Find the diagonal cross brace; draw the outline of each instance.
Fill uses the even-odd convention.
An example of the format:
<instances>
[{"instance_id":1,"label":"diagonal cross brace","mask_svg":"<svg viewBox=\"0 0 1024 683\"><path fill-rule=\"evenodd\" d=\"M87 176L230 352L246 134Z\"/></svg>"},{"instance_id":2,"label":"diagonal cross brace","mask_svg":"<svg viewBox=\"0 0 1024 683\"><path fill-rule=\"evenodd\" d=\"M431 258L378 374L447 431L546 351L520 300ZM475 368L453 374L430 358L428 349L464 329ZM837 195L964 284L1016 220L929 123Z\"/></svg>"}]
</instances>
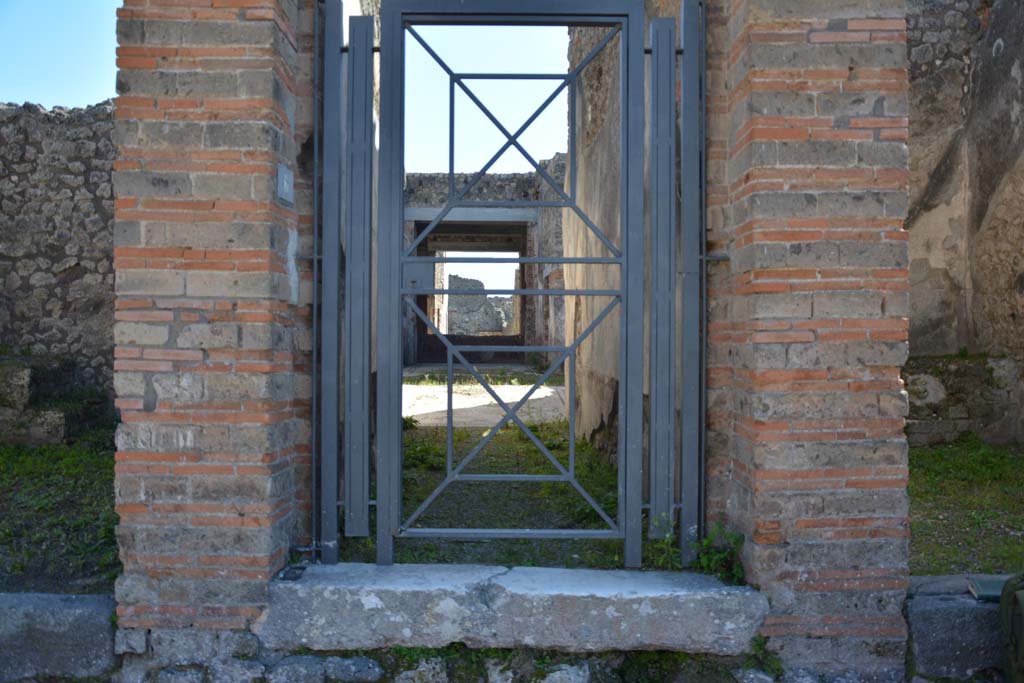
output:
<instances>
[{"instance_id":1,"label":"diagonal cross brace","mask_svg":"<svg viewBox=\"0 0 1024 683\"><path fill-rule=\"evenodd\" d=\"M451 82L459 87L506 138L506 142L457 194L454 193L454 179L453 158L454 140L449 139L449 202L441 212L416 238L404 252L408 257L431 233L443 220L457 203L465 198L491 168L509 148L515 147L539 174L579 217L611 253L616 257L621 257L621 252L600 229L576 204L573 200L519 142L520 137L561 93L565 88L576 82L582 72L612 40L620 31L619 27L613 28L563 80L553 92L515 133L511 133L480 100L464 82L465 75L456 74L421 36L410 26L408 31L449 77ZM452 87L449 98L453 103L454 91ZM454 111L449 111L449 116L454 117ZM516 74L509 74L505 77L512 77Z\"/></svg>"},{"instance_id":2,"label":"diagonal cross brace","mask_svg":"<svg viewBox=\"0 0 1024 683\"><path fill-rule=\"evenodd\" d=\"M579 346L601 323L619 303L618 297L610 303L601 312L548 369L513 408L507 405L458 349L436 327L415 303L406 297L414 312L445 345L449 351L484 388L505 412L504 416L479 444L463 459L455 469L447 474L445 479L421 504L406 521L403 527L408 528L423 514L443 491L458 478L461 473L511 419L552 463L611 529L617 529L617 525L594 499L574 478L518 416L518 412L535 392L554 372L557 367L576 352Z\"/></svg>"}]
</instances>

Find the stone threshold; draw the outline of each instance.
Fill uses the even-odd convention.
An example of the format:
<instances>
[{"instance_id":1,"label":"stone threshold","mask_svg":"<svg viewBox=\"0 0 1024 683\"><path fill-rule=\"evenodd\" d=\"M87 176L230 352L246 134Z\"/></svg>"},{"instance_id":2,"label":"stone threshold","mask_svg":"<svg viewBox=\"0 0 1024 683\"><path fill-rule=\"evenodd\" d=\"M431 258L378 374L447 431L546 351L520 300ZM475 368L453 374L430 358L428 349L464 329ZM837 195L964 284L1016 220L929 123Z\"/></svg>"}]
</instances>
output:
<instances>
[{"instance_id":1,"label":"stone threshold","mask_svg":"<svg viewBox=\"0 0 1024 683\"><path fill-rule=\"evenodd\" d=\"M657 572L460 565L400 565L343 564L309 566L297 580L278 579L271 583L268 608L254 629L266 647L284 651L309 650L322 652L381 649L395 646L437 648L457 643L477 648L530 648L580 652L623 650L664 650L729 656L745 653L769 609L767 597L750 587L727 586L711 576L684 572Z\"/></svg>"},{"instance_id":2,"label":"stone threshold","mask_svg":"<svg viewBox=\"0 0 1024 683\"><path fill-rule=\"evenodd\" d=\"M115 668L114 645L114 626L115 602L111 595L74 595L27 593L0 593L0 683L47 678L73 679L103 677Z\"/></svg>"},{"instance_id":3,"label":"stone threshold","mask_svg":"<svg viewBox=\"0 0 1024 683\"><path fill-rule=\"evenodd\" d=\"M917 576L911 578L905 609L910 635L910 650L915 674L927 678L965 681L974 679L982 672L1002 669L1005 664L1005 648L1000 617L1000 606L998 602L983 602L975 598L970 589L970 579L987 579L993 583L1005 583L1009 576L975 575Z\"/></svg>"}]
</instances>

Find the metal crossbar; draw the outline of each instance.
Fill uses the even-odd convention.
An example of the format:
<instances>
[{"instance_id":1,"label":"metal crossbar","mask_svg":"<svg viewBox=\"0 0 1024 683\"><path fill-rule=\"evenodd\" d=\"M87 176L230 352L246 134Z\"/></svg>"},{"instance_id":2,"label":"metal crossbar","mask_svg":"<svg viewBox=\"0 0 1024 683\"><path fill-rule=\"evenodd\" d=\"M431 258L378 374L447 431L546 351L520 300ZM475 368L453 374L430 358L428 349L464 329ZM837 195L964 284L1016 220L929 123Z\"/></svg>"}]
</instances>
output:
<instances>
[{"instance_id":1,"label":"metal crossbar","mask_svg":"<svg viewBox=\"0 0 1024 683\"><path fill-rule=\"evenodd\" d=\"M518 417L518 412L530 398L551 376L560 365L575 354L579 347L619 303L617 297L608 305L541 376L513 408L509 406L465 357L430 320L415 302L407 297L407 301L418 318L425 323L430 331L437 336L448 349L450 356L455 358L479 383L505 413L503 417L455 468L450 468L453 456L450 450L447 459L449 466L445 479L420 505L404 523L401 529L408 529L453 482L459 481L463 471L480 453L509 421L513 421L549 461L558 469L562 476L561 481L568 481L611 529L616 529L617 525L594 499L579 483L526 424ZM510 478L506 481L516 481L521 479ZM452 428L449 422L449 435Z\"/></svg>"},{"instance_id":2,"label":"metal crossbar","mask_svg":"<svg viewBox=\"0 0 1024 683\"><path fill-rule=\"evenodd\" d=\"M401 115L390 108L401 102L401 66L399 57L384 50L381 93L382 123L381 225L387 236L380 248L381 302L401 300L414 312L414 318L445 346L448 396L446 477L401 523L400 437L396 437L397 417L380 415L380 411L395 411L401 385L383 359L400 357L401 309L380 314L378 365L378 500L378 562L393 561L393 538L416 536L469 538L624 538L626 566L640 566L640 544L642 429L639 410L642 399L642 345L630 341L627 330L643 324L642 161L643 100L636 95L642 87L642 59L635 56L642 47L642 16L638 2L610 0L599 3L616 11L597 20L570 12L568 19L557 15L558 6L577 10L579 3L555 0L538 13L531 0L507 5L522 11L524 15L492 14L502 3L460 0L457 15L407 15L402 7L423 7L428 0L398 0L386 5L382 23L383 45L397 44L403 33L419 43L449 77L449 178L447 203L397 256L398 268L414 263L441 263L445 260L425 261L414 252L457 209L545 207L570 209L610 254L601 260L582 257L578 263L607 263L621 267L621 286L617 289L538 290L526 287L507 290L452 290L441 287L414 289L398 285L392 275L395 263L387 255L404 237L390 205L401 197ZM435 295L608 296L612 300L566 348L553 350L556 360L518 401L510 407L466 358L471 349L457 346L440 331L416 302L416 296ZM417 22L445 24L448 17L458 17L459 22L499 23L581 23L609 28L584 59L565 77L548 74L502 74L506 81L523 75L533 80L557 81L552 92L521 127L510 131L479 98L470 85L491 75L455 73L413 27ZM576 202L577 159L569 160L570 191L563 189L519 141L522 135L563 92L568 92L571 112L575 113L579 74L620 34L624 39L620 96L624 110L621 126L621 247L613 243ZM614 309L625 306L619 318L623 377L619 384L620 426L620 474L618 508L611 516L576 479L575 401L570 401L570 436L568 468L555 456L519 416L519 412L557 368L567 363L569 391L576 392L576 354L581 345ZM567 482L602 519L608 529L423 529L414 527L439 496L456 481L543 481ZM454 93L462 92L506 139L499 150L463 187L456 187L454 168ZM504 414L498 422L458 463L454 455L451 390L456 363L476 380ZM554 191L555 201L469 200L469 195L499 158L509 149L516 149ZM513 422L554 468L553 475L475 475L465 471L503 427ZM575 114L570 125L570 152L576 156ZM572 262L572 257L543 262Z\"/></svg>"},{"instance_id":3,"label":"metal crossbar","mask_svg":"<svg viewBox=\"0 0 1024 683\"><path fill-rule=\"evenodd\" d=\"M623 541L626 567L640 566L643 512L649 512L652 532L662 535L677 523L683 561L688 561L701 530L705 343L703 205L703 0L682 0L681 50L671 21L651 21L650 188L644 192L646 91L643 3L638 0L386 0L381 11L379 168L372 168L373 121L372 18L354 19L351 45L342 45L340 0L324 0L323 108L316 143L324 156L314 188L321 235L315 238L314 270L321 276L314 311L320 381L314 385L314 413L320 415L314 450L317 510L315 529L322 562L338 561L339 510L344 512L346 536L367 533L375 505L377 562L393 563L395 538L504 539L617 539ZM606 511L577 480L576 400L568 400L569 452L556 457L519 414L557 370L564 365L566 390L571 398L581 389L577 373L580 347L615 310L618 314L618 492L616 511ZM460 344L440 333L416 297L478 295L611 298L584 330L567 344ZM413 319L439 340L444 349L447 391L445 479L409 517L402 511L402 389L403 323ZM603 29L586 56L567 73L498 73L452 70L416 28L422 25L518 25L583 26ZM424 528L426 511L454 482L550 482L570 485L596 513L604 529ZM411 210L404 206L404 43L415 40L447 75L449 107L448 195L443 209ZM617 241L613 242L580 205L578 107L586 69L618 38L619 58L619 204ZM422 255L416 252L442 223L519 220L523 214L540 215L540 209L561 209L597 238L605 252L592 256L472 258ZM456 263L616 266L619 288L549 290L525 286L502 290L409 287L401 276L406 267ZM454 452L453 391L456 371L470 374L503 414L494 427L462 456ZM466 355L477 353L544 352L552 363L517 401L505 401ZM504 138L497 151L476 173L455 177L455 109L457 96L468 100ZM564 94L568 100L568 156L564 186L524 147L525 132ZM522 156L550 190L549 198L535 201L474 198L483 178L510 149ZM469 471L500 430L514 423L543 457L546 469L524 474ZM523 124L509 129L480 98L479 81L551 83L551 91ZM650 320L650 366L645 368L645 199L651 203ZM650 469L644 469L645 372L650 372ZM376 429L369 429L373 408L366 391L376 371ZM368 200L376 177L379 181L375 227ZM372 308L376 307L376 356L369 349ZM407 240L405 226L420 218L427 225ZM376 238L377 265L371 283L368 259ZM367 486L372 474L377 483L376 501L370 501ZM682 320L678 319L671 290L682 297ZM343 322L339 314L342 277L346 293ZM675 379L683 399L677 406ZM368 460L376 450L376 469Z\"/></svg>"},{"instance_id":4,"label":"metal crossbar","mask_svg":"<svg viewBox=\"0 0 1024 683\"><path fill-rule=\"evenodd\" d=\"M533 74L513 73L500 75L502 79L515 80L535 79L552 80L559 78L561 82L552 93L514 133L510 132L466 84L465 80L489 79L494 74L457 74L411 25L405 29L450 78L449 152L449 192L448 203L442 210L420 233L405 250L404 256L411 256L418 247L444 220L453 208L462 205L481 205L481 202L463 202L469 193L508 149L515 147L545 181L563 200L565 208L571 208L610 252L616 257L621 257L621 252L579 207L575 201L575 182L572 183L571 194L567 194L543 167L519 142L519 138L543 113L552 102L567 88L573 88L581 73L620 32L619 26L613 27L604 37L572 71L565 75ZM454 179L454 155L455 139L454 86L462 90L487 118L505 136L506 141L489 160L470 180L461 190L456 191ZM537 202L524 201L509 203L513 206L539 206Z\"/></svg>"}]
</instances>

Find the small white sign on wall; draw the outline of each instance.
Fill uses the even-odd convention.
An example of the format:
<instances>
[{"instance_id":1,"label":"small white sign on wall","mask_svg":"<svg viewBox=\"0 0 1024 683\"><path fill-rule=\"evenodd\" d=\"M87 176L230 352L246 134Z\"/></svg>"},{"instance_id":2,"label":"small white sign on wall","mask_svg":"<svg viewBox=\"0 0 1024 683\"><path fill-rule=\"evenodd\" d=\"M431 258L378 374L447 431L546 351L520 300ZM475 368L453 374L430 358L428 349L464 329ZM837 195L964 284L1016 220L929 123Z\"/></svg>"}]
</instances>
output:
<instances>
[{"instance_id":1,"label":"small white sign on wall","mask_svg":"<svg viewBox=\"0 0 1024 683\"><path fill-rule=\"evenodd\" d=\"M286 202L293 205L295 200L294 179L294 174L290 167L282 163L278 163L277 170L277 196L279 200Z\"/></svg>"}]
</instances>

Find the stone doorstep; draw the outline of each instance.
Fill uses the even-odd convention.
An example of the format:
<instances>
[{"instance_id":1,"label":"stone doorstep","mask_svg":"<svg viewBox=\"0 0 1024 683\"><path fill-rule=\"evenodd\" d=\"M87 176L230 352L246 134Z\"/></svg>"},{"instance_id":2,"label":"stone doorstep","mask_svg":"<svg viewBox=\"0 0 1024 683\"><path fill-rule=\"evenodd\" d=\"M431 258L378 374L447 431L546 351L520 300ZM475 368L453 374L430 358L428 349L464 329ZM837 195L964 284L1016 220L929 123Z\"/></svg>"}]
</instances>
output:
<instances>
[{"instance_id":1,"label":"stone doorstep","mask_svg":"<svg viewBox=\"0 0 1024 683\"><path fill-rule=\"evenodd\" d=\"M934 679L971 680L980 671L1003 668L1005 656L999 618L999 603L978 602L970 593L967 575L912 577L906 605L906 613L910 634L911 653L915 672L921 676Z\"/></svg>"},{"instance_id":2,"label":"stone doorstep","mask_svg":"<svg viewBox=\"0 0 1024 683\"><path fill-rule=\"evenodd\" d=\"M769 610L768 599L752 588L727 586L711 576L681 572L650 572L459 565L398 565L342 564L310 566L298 580L276 580L271 583L268 609L254 629L266 647L278 650L338 651L387 648L396 646L438 648L459 642L476 648L531 648L583 652L622 650L664 650L732 656L746 652Z\"/></svg>"},{"instance_id":3,"label":"stone doorstep","mask_svg":"<svg viewBox=\"0 0 1024 683\"><path fill-rule=\"evenodd\" d=\"M59 677L82 678L106 675L115 668L113 619L115 604L112 597L100 595L65 595L22 593L0 593L0 683L40 677Z\"/></svg>"}]
</instances>

